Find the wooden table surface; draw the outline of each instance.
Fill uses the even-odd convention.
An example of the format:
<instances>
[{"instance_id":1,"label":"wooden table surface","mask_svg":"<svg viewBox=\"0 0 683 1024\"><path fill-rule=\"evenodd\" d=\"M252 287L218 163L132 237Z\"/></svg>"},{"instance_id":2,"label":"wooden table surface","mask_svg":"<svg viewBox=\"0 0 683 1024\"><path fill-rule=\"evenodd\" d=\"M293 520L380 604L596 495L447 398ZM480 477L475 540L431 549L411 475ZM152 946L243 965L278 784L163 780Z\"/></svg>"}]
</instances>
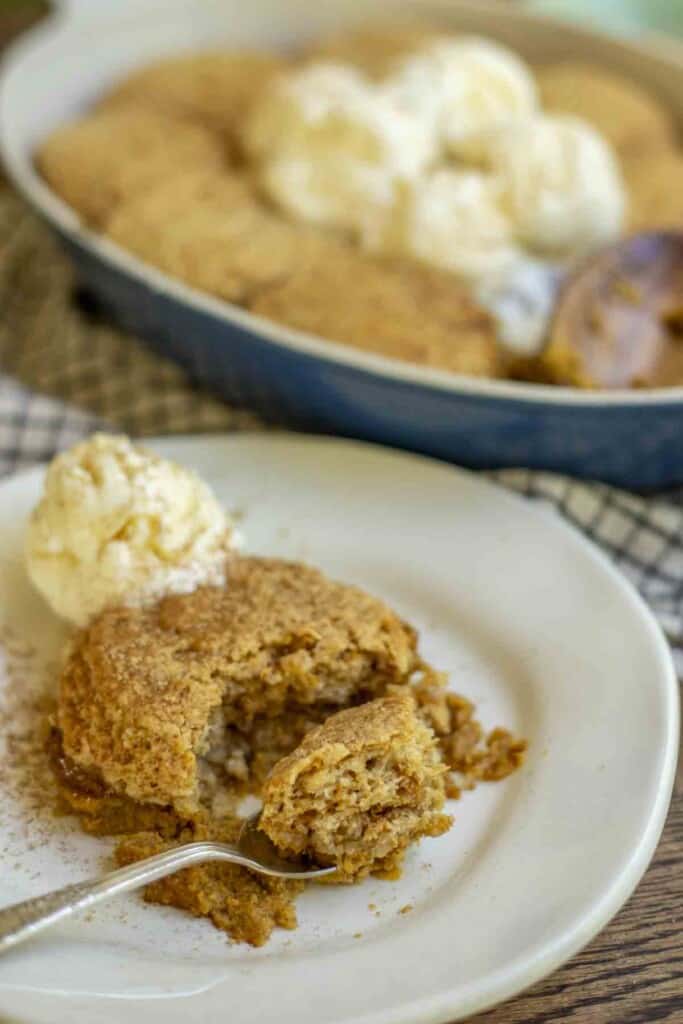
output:
<instances>
[{"instance_id":1,"label":"wooden table surface","mask_svg":"<svg viewBox=\"0 0 683 1024\"><path fill-rule=\"evenodd\" d=\"M654 860L633 896L602 933L580 953L555 973L520 996L471 1019L470 1024L609 1024L653 1024L657 1022L683 1024L683 760L679 765L671 809ZM0 0L0 47L39 15L46 6L39 0Z\"/></svg>"}]
</instances>

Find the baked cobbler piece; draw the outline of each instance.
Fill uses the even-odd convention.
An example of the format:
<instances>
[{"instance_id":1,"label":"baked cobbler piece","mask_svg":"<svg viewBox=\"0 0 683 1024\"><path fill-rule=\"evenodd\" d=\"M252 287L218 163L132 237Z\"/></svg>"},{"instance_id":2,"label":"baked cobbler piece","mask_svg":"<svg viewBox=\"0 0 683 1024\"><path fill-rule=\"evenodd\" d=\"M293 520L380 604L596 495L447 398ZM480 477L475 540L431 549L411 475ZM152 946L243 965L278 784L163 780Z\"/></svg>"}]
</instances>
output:
<instances>
[{"instance_id":1,"label":"baked cobbler piece","mask_svg":"<svg viewBox=\"0 0 683 1024\"><path fill-rule=\"evenodd\" d=\"M201 588L190 594L171 596L146 609L117 608L102 614L77 639L61 679L58 718L65 758L83 772L94 774L113 795L127 797L141 804L172 807L180 816L192 816L211 802L226 780L244 777L252 757L251 734L286 711L314 715L369 699L410 678L417 664L416 633L382 602L355 587L333 582L315 568L263 558L236 558L230 567L225 588Z\"/></svg>"},{"instance_id":2,"label":"baked cobbler piece","mask_svg":"<svg viewBox=\"0 0 683 1024\"><path fill-rule=\"evenodd\" d=\"M305 50L303 57L304 62L316 62L325 61L350 65L374 79L381 79L401 60L439 36L438 30L432 25L411 21L406 21L400 24L376 23L365 27L342 31L317 41Z\"/></svg>"},{"instance_id":3,"label":"baked cobbler piece","mask_svg":"<svg viewBox=\"0 0 683 1024\"><path fill-rule=\"evenodd\" d=\"M295 899L304 889L304 882L265 877L231 864L217 862L190 867L152 883L145 888L144 897L146 902L179 908L197 917L206 917L218 928L226 932L233 941L260 947L266 942L275 928L294 929L297 925ZM182 829L171 842L152 831L130 835L119 842L115 854L117 865L124 866L159 853L183 843L206 840L231 843L237 839L241 823L236 819L227 819L208 827L200 822Z\"/></svg>"},{"instance_id":4,"label":"baked cobbler piece","mask_svg":"<svg viewBox=\"0 0 683 1024\"><path fill-rule=\"evenodd\" d=\"M498 376L501 371L493 320L472 298L467 289L450 274L427 266L378 260L352 250L337 249L332 260L310 264L258 291L248 306L252 311L277 322L367 351L433 367L476 376Z\"/></svg>"},{"instance_id":5,"label":"baked cobbler piece","mask_svg":"<svg viewBox=\"0 0 683 1024\"><path fill-rule=\"evenodd\" d=\"M105 231L111 239L147 262L194 287L232 302L245 303L264 286L287 277L298 268L334 258L340 243L308 227L294 225L260 203L249 180L234 173L210 168L172 175L164 181L120 204L108 221Z\"/></svg>"},{"instance_id":6,"label":"baked cobbler piece","mask_svg":"<svg viewBox=\"0 0 683 1024\"><path fill-rule=\"evenodd\" d=\"M548 110L583 118L599 130L621 157L675 146L676 132L673 118L660 102L631 78L589 63L566 61L540 68L537 75L542 102Z\"/></svg>"},{"instance_id":7,"label":"baked cobbler piece","mask_svg":"<svg viewBox=\"0 0 683 1024\"><path fill-rule=\"evenodd\" d=\"M228 50L185 54L161 60L134 72L104 97L100 105L104 109L116 107L150 108L200 124L220 135L234 153L237 147L238 127L249 106L271 79L285 65L285 61L274 53L251 51L236 52Z\"/></svg>"},{"instance_id":8,"label":"baked cobbler piece","mask_svg":"<svg viewBox=\"0 0 683 1024\"><path fill-rule=\"evenodd\" d=\"M419 716L412 694L405 690L332 715L322 725L312 730L292 753L277 763L264 785L260 826L284 855L309 856L314 863L337 866L336 880L356 881L371 873L386 878L398 877L406 848L424 836L439 836L449 828L453 820L441 811L445 802L444 779L445 769L434 735Z\"/></svg>"},{"instance_id":9,"label":"baked cobbler piece","mask_svg":"<svg viewBox=\"0 0 683 1024\"><path fill-rule=\"evenodd\" d=\"M624 171L629 190L629 227L634 233L676 227L683 228L683 190L680 185L683 180L683 149L651 151L644 150L632 156L624 162Z\"/></svg>"}]
</instances>

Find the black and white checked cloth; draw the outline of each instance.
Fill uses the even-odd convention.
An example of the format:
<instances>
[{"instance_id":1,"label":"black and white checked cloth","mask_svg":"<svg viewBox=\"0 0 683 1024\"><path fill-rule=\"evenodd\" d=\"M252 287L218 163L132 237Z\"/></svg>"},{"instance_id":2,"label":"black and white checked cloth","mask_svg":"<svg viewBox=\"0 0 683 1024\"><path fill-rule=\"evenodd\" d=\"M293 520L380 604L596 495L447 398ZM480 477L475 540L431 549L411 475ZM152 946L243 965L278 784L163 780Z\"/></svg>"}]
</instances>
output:
<instances>
[{"instance_id":1,"label":"black and white checked cloth","mask_svg":"<svg viewBox=\"0 0 683 1024\"><path fill-rule=\"evenodd\" d=\"M600 484L588 484L545 473L514 470L491 473L498 482L524 495L552 506L601 548L633 582L656 615L674 650L679 675L683 675L683 494L672 493L661 499L646 499ZM104 418L67 403L31 392L9 377L0 375L0 475L9 474L21 467L50 458L53 454L100 428L130 429L131 415ZM257 421L246 414L239 414L186 387L182 401L170 400L162 388L154 397L146 396L144 414L136 417L142 433L174 433L211 426L235 430L256 425ZM219 416L208 415L204 402L215 412L223 410Z\"/></svg>"},{"instance_id":2,"label":"black and white checked cloth","mask_svg":"<svg viewBox=\"0 0 683 1024\"><path fill-rule=\"evenodd\" d=\"M179 366L156 355L99 316L91 301L77 290L70 265L43 226L9 189L0 188L0 354L0 476L45 459L98 428L118 429L137 437L166 434L253 429L263 425L254 414L231 408L192 386ZM683 490L648 500L601 485L586 484L551 475L519 470L492 474L501 484L554 507L605 551L632 581L653 610L675 650L679 673L683 677Z\"/></svg>"}]
</instances>

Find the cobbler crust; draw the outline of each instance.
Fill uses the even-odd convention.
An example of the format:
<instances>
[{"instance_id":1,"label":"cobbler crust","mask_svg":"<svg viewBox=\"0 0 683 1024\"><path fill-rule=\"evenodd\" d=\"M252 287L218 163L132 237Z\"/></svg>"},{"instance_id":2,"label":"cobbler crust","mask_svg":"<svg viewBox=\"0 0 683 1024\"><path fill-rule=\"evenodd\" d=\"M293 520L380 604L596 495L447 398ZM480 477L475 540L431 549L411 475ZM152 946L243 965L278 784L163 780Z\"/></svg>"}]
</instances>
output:
<instances>
[{"instance_id":1,"label":"cobbler crust","mask_svg":"<svg viewBox=\"0 0 683 1024\"><path fill-rule=\"evenodd\" d=\"M53 189L91 224L101 228L116 207L146 189L158 187L171 172L216 169L225 164L225 147L218 138L201 125L179 120L153 109L140 109L123 106L93 113L78 121L64 125L52 134L37 154L38 168Z\"/></svg>"},{"instance_id":2,"label":"cobbler crust","mask_svg":"<svg viewBox=\"0 0 683 1024\"><path fill-rule=\"evenodd\" d=\"M147 609L115 609L105 612L77 638L61 679L58 718L65 755L79 768L96 772L109 789L143 803L168 804L187 810L198 797L198 757L201 753L213 710L223 706L223 725L248 730L258 717L274 718L284 711L320 704L340 707L384 692L389 685L406 681L417 665L415 631L400 620L384 603L353 587L331 581L316 569L271 559L237 558L230 564L226 588L202 588L188 595L170 597Z\"/></svg>"},{"instance_id":3,"label":"cobbler crust","mask_svg":"<svg viewBox=\"0 0 683 1024\"><path fill-rule=\"evenodd\" d=\"M273 52L246 51L220 51L191 53L161 60L132 73L102 99L100 109L129 108L158 110L176 117L194 121L218 133L233 146L237 145L238 128L248 108L273 77L286 63Z\"/></svg>"},{"instance_id":4,"label":"cobbler crust","mask_svg":"<svg viewBox=\"0 0 683 1024\"><path fill-rule=\"evenodd\" d=\"M252 312L294 328L357 348L419 364L475 376L499 376L501 371L493 320L472 297L466 287L453 275L438 269L415 263L375 259L354 249L338 247L328 260L297 266L293 272L257 291L249 305Z\"/></svg>"}]
</instances>

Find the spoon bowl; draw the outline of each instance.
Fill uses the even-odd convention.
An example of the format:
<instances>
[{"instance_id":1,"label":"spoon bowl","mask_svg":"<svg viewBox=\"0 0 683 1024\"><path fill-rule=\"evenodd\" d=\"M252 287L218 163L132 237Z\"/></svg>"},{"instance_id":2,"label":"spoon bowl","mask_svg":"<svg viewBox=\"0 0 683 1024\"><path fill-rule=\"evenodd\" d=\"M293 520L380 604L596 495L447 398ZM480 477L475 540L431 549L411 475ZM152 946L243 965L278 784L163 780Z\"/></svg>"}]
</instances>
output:
<instances>
[{"instance_id":1,"label":"spoon bowl","mask_svg":"<svg viewBox=\"0 0 683 1024\"><path fill-rule=\"evenodd\" d=\"M291 858L283 858L267 835L259 828L260 812L245 819L238 838L237 848L243 858L244 865L260 873L284 878L309 879L331 874L336 870L334 866L318 866L305 857Z\"/></svg>"}]
</instances>

